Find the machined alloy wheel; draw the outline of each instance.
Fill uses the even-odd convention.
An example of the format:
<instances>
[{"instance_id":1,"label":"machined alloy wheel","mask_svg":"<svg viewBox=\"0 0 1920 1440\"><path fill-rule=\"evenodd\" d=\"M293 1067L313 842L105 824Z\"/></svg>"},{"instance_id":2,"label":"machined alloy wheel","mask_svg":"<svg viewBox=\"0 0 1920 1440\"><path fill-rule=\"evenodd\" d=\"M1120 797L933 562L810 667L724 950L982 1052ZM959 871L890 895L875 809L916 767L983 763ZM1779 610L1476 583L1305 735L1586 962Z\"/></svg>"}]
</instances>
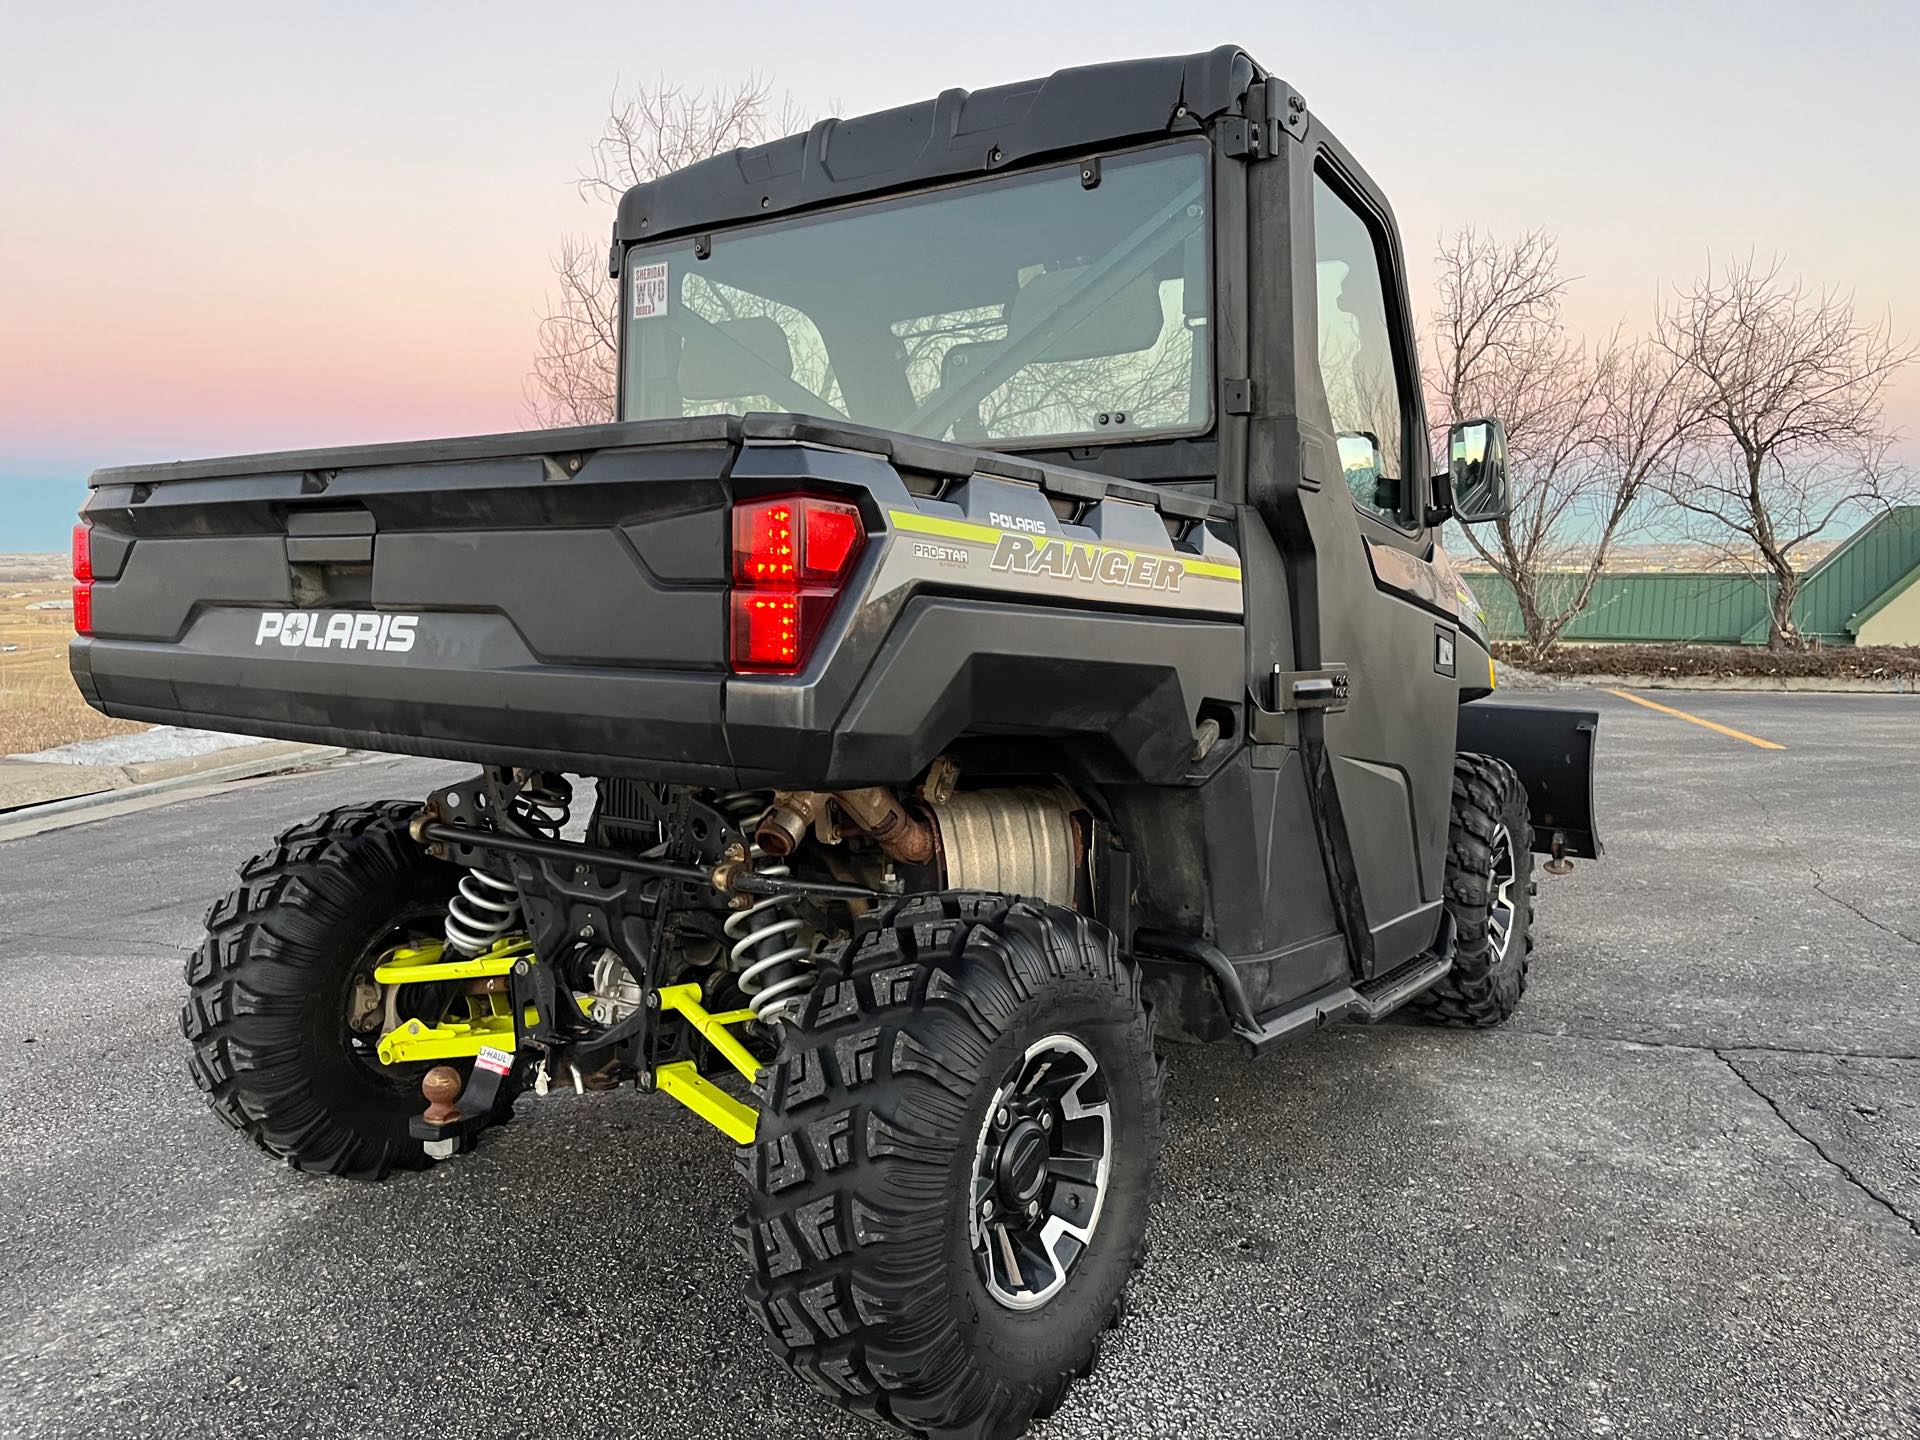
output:
<instances>
[{"instance_id":1,"label":"machined alloy wheel","mask_svg":"<svg viewBox=\"0 0 1920 1440\"><path fill-rule=\"evenodd\" d=\"M1517 874L1512 836L1506 824L1502 823L1496 828L1490 849L1490 894L1488 920L1490 945L1496 958L1503 960L1507 955L1512 938L1517 911L1515 893Z\"/></svg>"},{"instance_id":2,"label":"machined alloy wheel","mask_svg":"<svg viewBox=\"0 0 1920 1440\"><path fill-rule=\"evenodd\" d=\"M1092 1240L1101 1216L1114 1149L1112 1116L1099 1063L1086 1047L1069 1035L1053 1034L1033 1043L991 1100L980 1130L974 1158L970 1236L976 1267L990 1296L1010 1309L1029 1310L1044 1304L1062 1288Z\"/></svg>"}]
</instances>

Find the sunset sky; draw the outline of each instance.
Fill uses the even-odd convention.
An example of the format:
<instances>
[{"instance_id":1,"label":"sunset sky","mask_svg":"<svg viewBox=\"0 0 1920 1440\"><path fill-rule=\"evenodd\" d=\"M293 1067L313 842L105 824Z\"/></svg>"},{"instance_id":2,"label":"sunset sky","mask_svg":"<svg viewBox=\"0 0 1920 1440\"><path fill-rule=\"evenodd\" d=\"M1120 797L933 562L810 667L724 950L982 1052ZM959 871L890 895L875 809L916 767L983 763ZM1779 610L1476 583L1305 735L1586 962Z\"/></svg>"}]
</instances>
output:
<instances>
[{"instance_id":1,"label":"sunset sky","mask_svg":"<svg viewBox=\"0 0 1920 1440\"><path fill-rule=\"evenodd\" d=\"M1662 290L1722 255L1777 252L1812 283L1852 289L1862 309L1920 334L1920 4L1885 3L1279 4L653 4L47 4L0 0L0 551L61 548L87 472L100 465L274 448L518 429L527 423L522 388L555 243L570 230L604 241L609 215L579 199L571 183L616 89L664 77L696 88L765 75L810 110L850 114L1100 59L1241 44L1300 89L1393 198L1424 311L1427 259L1442 233L1469 222L1505 235L1536 225L1555 231L1575 285L1569 317L1584 330L1645 322ZM1920 367L1909 368L1893 399L1908 459L1920 463Z\"/></svg>"}]
</instances>

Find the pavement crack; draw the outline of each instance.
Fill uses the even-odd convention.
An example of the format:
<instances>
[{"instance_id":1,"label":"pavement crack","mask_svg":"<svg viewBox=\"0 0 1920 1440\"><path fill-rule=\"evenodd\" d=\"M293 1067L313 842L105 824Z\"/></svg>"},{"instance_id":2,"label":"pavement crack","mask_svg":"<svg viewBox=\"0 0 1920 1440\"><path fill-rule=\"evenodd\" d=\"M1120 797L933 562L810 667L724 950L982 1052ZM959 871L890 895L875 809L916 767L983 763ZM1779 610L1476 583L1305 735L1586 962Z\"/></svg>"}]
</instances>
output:
<instances>
[{"instance_id":1,"label":"pavement crack","mask_svg":"<svg viewBox=\"0 0 1920 1440\"><path fill-rule=\"evenodd\" d=\"M1525 1035L1598 1044L1623 1045L1715 1056L1724 1059L1727 1052L1807 1056L1833 1059L1920 1062L1920 1054L1861 1050L1837 1050L1818 1047L1759 1043L1714 1044L1632 1036L1592 1033L1571 1030L1520 1026L1509 1023L1502 1026L1499 1033Z\"/></svg>"},{"instance_id":2,"label":"pavement crack","mask_svg":"<svg viewBox=\"0 0 1920 1440\"><path fill-rule=\"evenodd\" d=\"M1866 923L1911 945L1920 946L1920 938L1872 915L1847 899L1826 889L1824 876L1818 868L1809 867L1813 880L1813 889L1826 900L1839 906Z\"/></svg>"},{"instance_id":3,"label":"pavement crack","mask_svg":"<svg viewBox=\"0 0 1920 1440\"><path fill-rule=\"evenodd\" d=\"M148 937L97 933L74 935L49 934L34 932L12 932L10 939L16 940L70 946L97 944L127 947L135 949L152 948L190 955L197 947Z\"/></svg>"},{"instance_id":4,"label":"pavement crack","mask_svg":"<svg viewBox=\"0 0 1920 1440\"><path fill-rule=\"evenodd\" d=\"M1809 1147L1852 1186L1896 1219L1920 1239L1920 1222L1909 1216L1883 1194L1830 1152L1813 1136L1796 1124L1773 1097L1759 1087L1726 1051L1716 1049L1712 1052L1720 1059L1745 1088L1765 1104L1786 1128Z\"/></svg>"}]
</instances>

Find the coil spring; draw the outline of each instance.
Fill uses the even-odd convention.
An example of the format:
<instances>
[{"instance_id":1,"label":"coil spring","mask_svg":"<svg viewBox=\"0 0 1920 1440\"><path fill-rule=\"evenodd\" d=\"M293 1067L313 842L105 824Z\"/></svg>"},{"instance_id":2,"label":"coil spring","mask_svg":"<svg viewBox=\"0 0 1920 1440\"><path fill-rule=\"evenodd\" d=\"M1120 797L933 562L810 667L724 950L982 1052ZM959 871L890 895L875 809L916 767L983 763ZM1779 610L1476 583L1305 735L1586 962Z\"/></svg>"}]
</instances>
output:
<instances>
[{"instance_id":1,"label":"coil spring","mask_svg":"<svg viewBox=\"0 0 1920 1440\"><path fill-rule=\"evenodd\" d=\"M500 938L516 928L520 917L518 888L511 882L474 867L460 880L457 893L449 902L444 931L448 945L460 954L470 957L483 953Z\"/></svg>"},{"instance_id":2,"label":"coil spring","mask_svg":"<svg viewBox=\"0 0 1920 1440\"><path fill-rule=\"evenodd\" d=\"M521 927L521 907L516 884L477 867L461 878L456 895L449 902L444 931L449 947L469 958L483 953L504 936ZM512 817L524 829L548 840L557 839L570 818L570 806L564 797L521 794L513 801Z\"/></svg>"},{"instance_id":3,"label":"coil spring","mask_svg":"<svg viewBox=\"0 0 1920 1440\"><path fill-rule=\"evenodd\" d=\"M803 996L813 987L812 944L799 938L807 922L791 911L791 896L768 896L726 918L722 931L734 942L729 951L730 962L749 1007L761 1021L792 1018ZM753 792L735 792L722 797L719 805L747 834L767 805L764 795ZM785 863L766 857L758 845L752 845L748 854L755 872L776 879L792 873Z\"/></svg>"},{"instance_id":4,"label":"coil spring","mask_svg":"<svg viewBox=\"0 0 1920 1440\"><path fill-rule=\"evenodd\" d=\"M512 818L523 828L544 839L557 841L571 818L571 806L569 797L557 794L532 794L524 792L515 796L512 803Z\"/></svg>"}]
</instances>

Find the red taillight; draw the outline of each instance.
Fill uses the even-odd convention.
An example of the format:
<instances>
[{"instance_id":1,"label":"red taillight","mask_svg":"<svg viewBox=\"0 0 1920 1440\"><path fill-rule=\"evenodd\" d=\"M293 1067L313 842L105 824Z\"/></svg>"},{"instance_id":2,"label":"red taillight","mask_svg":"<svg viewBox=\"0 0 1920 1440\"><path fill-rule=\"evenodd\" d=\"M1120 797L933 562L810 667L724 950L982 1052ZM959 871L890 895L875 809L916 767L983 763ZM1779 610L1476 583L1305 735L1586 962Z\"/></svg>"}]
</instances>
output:
<instances>
[{"instance_id":1,"label":"red taillight","mask_svg":"<svg viewBox=\"0 0 1920 1440\"><path fill-rule=\"evenodd\" d=\"M857 511L851 506L814 501L805 503L804 573L809 577L838 581L856 555L864 539L863 528Z\"/></svg>"},{"instance_id":2,"label":"red taillight","mask_svg":"<svg viewBox=\"0 0 1920 1440\"><path fill-rule=\"evenodd\" d=\"M731 599L730 656L735 671L792 674L802 669L863 546L866 533L857 509L851 504L802 495L787 495L742 502L733 510L733 574L735 586Z\"/></svg>"},{"instance_id":3,"label":"red taillight","mask_svg":"<svg viewBox=\"0 0 1920 1440\"><path fill-rule=\"evenodd\" d=\"M81 522L73 527L71 545L71 566L74 583L72 594L73 623L76 634L89 635L92 628L92 594L93 574L90 545L90 527Z\"/></svg>"}]
</instances>

